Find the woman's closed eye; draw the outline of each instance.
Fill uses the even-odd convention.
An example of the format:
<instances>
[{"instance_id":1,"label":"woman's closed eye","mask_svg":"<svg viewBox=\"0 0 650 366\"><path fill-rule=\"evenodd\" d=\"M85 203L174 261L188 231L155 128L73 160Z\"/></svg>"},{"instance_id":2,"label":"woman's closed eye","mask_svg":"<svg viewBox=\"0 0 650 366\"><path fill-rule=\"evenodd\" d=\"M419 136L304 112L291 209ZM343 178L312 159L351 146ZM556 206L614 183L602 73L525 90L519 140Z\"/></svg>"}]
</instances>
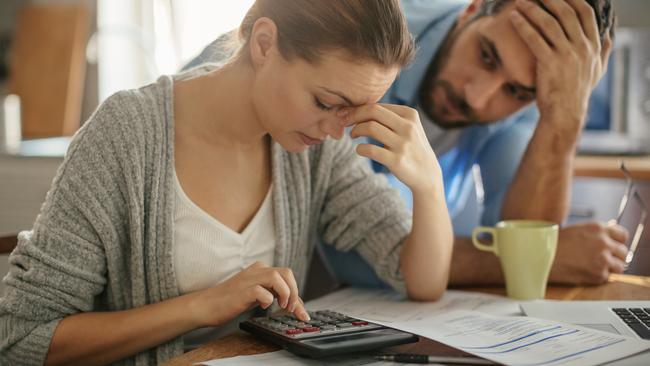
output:
<instances>
[{"instance_id":1,"label":"woman's closed eye","mask_svg":"<svg viewBox=\"0 0 650 366\"><path fill-rule=\"evenodd\" d=\"M314 101L315 103L318 108L325 111L329 111L333 109L333 107L322 102L316 97L315 96Z\"/></svg>"}]
</instances>

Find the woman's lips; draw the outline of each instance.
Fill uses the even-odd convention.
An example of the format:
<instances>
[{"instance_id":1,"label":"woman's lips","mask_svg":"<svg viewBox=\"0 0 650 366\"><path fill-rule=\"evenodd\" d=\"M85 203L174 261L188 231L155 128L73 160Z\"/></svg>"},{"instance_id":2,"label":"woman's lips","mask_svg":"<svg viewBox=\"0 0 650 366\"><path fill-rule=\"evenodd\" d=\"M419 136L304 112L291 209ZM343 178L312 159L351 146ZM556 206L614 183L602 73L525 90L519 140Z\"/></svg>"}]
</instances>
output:
<instances>
[{"instance_id":1,"label":"woman's lips","mask_svg":"<svg viewBox=\"0 0 650 366\"><path fill-rule=\"evenodd\" d=\"M301 133L299 133L299 135L303 143L307 145L315 145L323 143L323 140L313 138Z\"/></svg>"}]
</instances>

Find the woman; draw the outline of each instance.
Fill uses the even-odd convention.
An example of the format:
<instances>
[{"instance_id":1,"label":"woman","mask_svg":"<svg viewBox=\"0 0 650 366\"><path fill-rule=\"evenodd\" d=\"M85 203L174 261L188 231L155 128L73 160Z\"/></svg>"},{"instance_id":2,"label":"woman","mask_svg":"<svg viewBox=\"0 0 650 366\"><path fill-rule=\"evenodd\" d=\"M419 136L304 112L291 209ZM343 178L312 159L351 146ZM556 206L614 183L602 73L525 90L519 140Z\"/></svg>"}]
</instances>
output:
<instances>
[{"instance_id":1,"label":"woman","mask_svg":"<svg viewBox=\"0 0 650 366\"><path fill-rule=\"evenodd\" d=\"M308 319L299 294L316 239L344 250L356 249L386 282L414 299L436 300L446 287L452 244L451 224L446 211L440 171L413 109L376 103L415 51L397 1L321 0L257 0L240 26L241 48L225 65L204 66L174 77L162 76L155 84L110 96L76 135L31 232L23 232L10 260L12 267L5 280L8 290L0 305L2 362L26 364L157 364L182 352L184 341L206 326L215 333L227 328L257 305L266 309L275 301L301 319ZM414 191L413 220L395 191L380 177L373 174L359 154L386 165ZM343 131L351 125L351 137L369 136L384 143L385 147L363 144L355 148Z\"/></svg>"}]
</instances>

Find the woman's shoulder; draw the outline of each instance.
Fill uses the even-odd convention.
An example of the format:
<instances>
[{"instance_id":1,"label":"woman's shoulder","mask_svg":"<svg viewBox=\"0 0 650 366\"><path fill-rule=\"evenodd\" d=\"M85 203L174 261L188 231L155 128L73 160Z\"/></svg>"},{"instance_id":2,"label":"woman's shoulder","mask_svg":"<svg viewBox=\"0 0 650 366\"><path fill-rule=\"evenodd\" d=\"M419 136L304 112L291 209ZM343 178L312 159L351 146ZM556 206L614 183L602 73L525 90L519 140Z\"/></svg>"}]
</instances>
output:
<instances>
[{"instance_id":1,"label":"woman's shoulder","mask_svg":"<svg viewBox=\"0 0 650 366\"><path fill-rule=\"evenodd\" d=\"M122 90L111 95L103 102L99 106L83 125L75 136L75 140L88 139L105 139L121 141L134 139L145 140L153 133L160 130L166 131L173 127L170 120L172 116L171 76L162 76L155 82L137 89Z\"/></svg>"},{"instance_id":2,"label":"woman's shoulder","mask_svg":"<svg viewBox=\"0 0 650 366\"><path fill-rule=\"evenodd\" d=\"M171 121L171 89L169 77L161 77L158 81L137 89L119 91L109 97L101 104L76 133L66 154L66 166L71 164L84 166L90 164L96 168L102 165L123 164L128 160L139 164L144 163L143 157L151 157L166 153L173 141L173 125Z\"/></svg>"},{"instance_id":3,"label":"woman's shoulder","mask_svg":"<svg viewBox=\"0 0 650 366\"><path fill-rule=\"evenodd\" d=\"M171 117L172 93L172 83L171 76L161 76L157 81L139 88L119 91L110 96L99 106L95 112L85 124L92 123L98 120L102 122L108 121L111 125L116 124L124 128L128 128L131 123L136 125L157 120L163 120Z\"/></svg>"}]
</instances>

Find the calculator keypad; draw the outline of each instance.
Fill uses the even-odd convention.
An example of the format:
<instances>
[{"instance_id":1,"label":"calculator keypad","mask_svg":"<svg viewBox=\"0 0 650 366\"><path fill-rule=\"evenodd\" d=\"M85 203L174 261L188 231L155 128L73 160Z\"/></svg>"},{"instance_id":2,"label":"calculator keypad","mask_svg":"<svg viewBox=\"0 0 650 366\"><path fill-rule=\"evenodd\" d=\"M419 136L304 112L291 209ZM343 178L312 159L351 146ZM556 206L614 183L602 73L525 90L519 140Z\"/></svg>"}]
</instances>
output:
<instances>
[{"instance_id":1,"label":"calculator keypad","mask_svg":"<svg viewBox=\"0 0 650 366\"><path fill-rule=\"evenodd\" d=\"M310 321L306 322L301 321L292 316L286 315L282 316L262 317L253 318L251 321L261 327L289 338L300 339L316 337L327 334L338 333L350 333L362 330L368 330L381 328L381 326L344 315L340 313L328 310L320 310L322 311L309 312Z\"/></svg>"}]
</instances>

